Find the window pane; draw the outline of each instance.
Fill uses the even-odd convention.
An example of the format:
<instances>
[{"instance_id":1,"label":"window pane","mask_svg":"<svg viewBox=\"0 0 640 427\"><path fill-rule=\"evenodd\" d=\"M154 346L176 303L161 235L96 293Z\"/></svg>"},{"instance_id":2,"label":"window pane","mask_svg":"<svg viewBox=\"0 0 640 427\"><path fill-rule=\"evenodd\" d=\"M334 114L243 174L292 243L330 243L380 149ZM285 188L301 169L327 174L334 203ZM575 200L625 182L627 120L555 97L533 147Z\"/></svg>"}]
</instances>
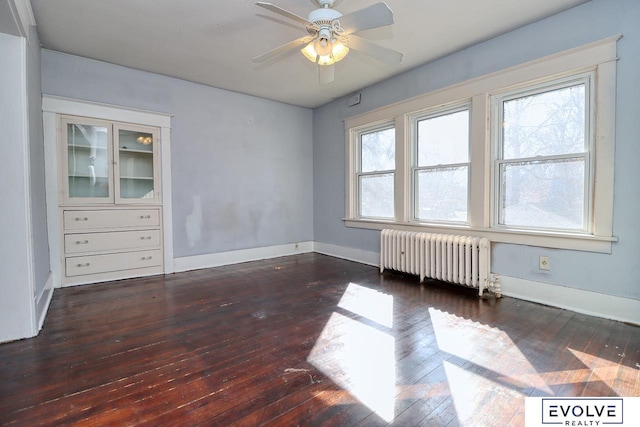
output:
<instances>
[{"instance_id":1,"label":"window pane","mask_svg":"<svg viewBox=\"0 0 640 427\"><path fill-rule=\"evenodd\" d=\"M469 148L469 111L465 110L445 115L422 120L418 121L418 167L462 163L468 162Z\"/></svg>"},{"instance_id":2,"label":"window pane","mask_svg":"<svg viewBox=\"0 0 640 427\"><path fill-rule=\"evenodd\" d=\"M120 198L139 198L152 199L154 195L153 146L153 135L149 133L145 132L121 129L118 131L119 153L120 191Z\"/></svg>"},{"instance_id":3,"label":"window pane","mask_svg":"<svg viewBox=\"0 0 640 427\"><path fill-rule=\"evenodd\" d=\"M503 177L502 224L516 226L526 226L546 228L580 230L584 229L584 199L585 163L584 159L571 159L540 162L523 162L503 165L502 172Z\"/></svg>"},{"instance_id":4,"label":"window pane","mask_svg":"<svg viewBox=\"0 0 640 427\"><path fill-rule=\"evenodd\" d=\"M552 155L580 153L585 151L585 85L581 84L576 86L550 91L503 102L504 113L503 120L503 159L512 159Z\"/></svg>"},{"instance_id":5,"label":"window pane","mask_svg":"<svg viewBox=\"0 0 640 427\"><path fill-rule=\"evenodd\" d=\"M361 135L361 172L367 172L395 170L395 128L388 129L367 133Z\"/></svg>"},{"instance_id":6,"label":"window pane","mask_svg":"<svg viewBox=\"0 0 640 427\"><path fill-rule=\"evenodd\" d=\"M107 150L107 127L78 124L67 124L67 142L69 193L70 198L109 198L109 158Z\"/></svg>"},{"instance_id":7,"label":"window pane","mask_svg":"<svg viewBox=\"0 0 640 427\"><path fill-rule=\"evenodd\" d=\"M420 170L416 172L417 197L415 208L415 217L420 220L427 220L461 222L467 222L467 209L468 167L464 167L431 169L427 170Z\"/></svg>"},{"instance_id":8,"label":"window pane","mask_svg":"<svg viewBox=\"0 0 640 427\"><path fill-rule=\"evenodd\" d=\"M361 176L359 184L360 192L360 216L365 217L394 218L394 173L389 174Z\"/></svg>"}]
</instances>

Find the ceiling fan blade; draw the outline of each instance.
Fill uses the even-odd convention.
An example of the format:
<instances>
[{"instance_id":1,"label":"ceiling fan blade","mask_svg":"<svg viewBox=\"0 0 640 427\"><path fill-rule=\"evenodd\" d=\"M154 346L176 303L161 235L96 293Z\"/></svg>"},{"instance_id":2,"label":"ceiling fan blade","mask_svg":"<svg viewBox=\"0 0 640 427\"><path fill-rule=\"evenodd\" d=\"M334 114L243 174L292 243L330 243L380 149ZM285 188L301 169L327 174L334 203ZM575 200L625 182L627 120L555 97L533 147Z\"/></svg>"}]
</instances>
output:
<instances>
[{"instance_id":1,"label":"ceiling fan blade","mask_svg":"<svg viewBox=\"0 0 640 427\"><path fill-rule=\"evenodd\" d=\"M314 23L304 18L286 10L279 7L271 3L265 2L256 2L256 6L257 5L280 15L300 23L306 26L317 27Z\"/></svg>"},{"instance_id":2,"label":"ceiling fan blade","mask_svg":"<svg viewBox=\"0 0 640 427\"><path fill-rule=\"evenodd\" d=\"M347 45L348 47L386 63L391 64L396 64L401 62L403 54L394 50L382 47L356 35L350 35Z\"/></svg>"},{"instance_id":3,"label":"ceiling fan blade","mask_svg":"<svg viewBox=\"0 0 640 427\"><path fill-rule=\"evenodd\" d=\"M252 58L252 61L256 63L261 63L267 61L276 57L284 54L291 50L292 50L312 41L314 37L312 36L305 36L292 41L269 51L261 55Z\"/></svg>"},{"instance_id":4,"label":"ceiling fan blade","mask_svg":"<svg viewBox=\"0 0 640 427\"><path fill-rule=\"evenodd\" d=\"M334 72L335 68L333 64L329 65L318 65L319 76L319 80L320 84L326 84L330 83L334 81Z\"/></svg>"},{"instance_id":5,"label":"ceiling fan blade","mask_svg":"<svg viewBox=\"0 0 640 427\"><path fill-rule=\"evenodd\" d=\"M393 24L394 20L392 11L385 3L381 2L371 6L346 14L338 19L343 29L349 34L369 29Z\"/></svg>"}]
</instances>

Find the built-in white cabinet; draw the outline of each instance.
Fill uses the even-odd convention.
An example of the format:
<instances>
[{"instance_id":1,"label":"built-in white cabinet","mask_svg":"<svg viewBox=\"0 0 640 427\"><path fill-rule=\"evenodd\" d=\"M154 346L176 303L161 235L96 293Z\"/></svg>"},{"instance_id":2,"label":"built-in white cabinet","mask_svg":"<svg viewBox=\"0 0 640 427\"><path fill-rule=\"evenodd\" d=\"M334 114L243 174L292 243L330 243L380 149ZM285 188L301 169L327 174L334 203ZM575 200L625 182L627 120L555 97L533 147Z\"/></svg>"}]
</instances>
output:
<instances>
[{"instance_id":1,"label":"built-in white cabinet","mask_svg":"<svg viewBox=\"0 0 640 427\"><path fill-rule=\"evenodd\" d=\"M60 115L58 136L59 204L62 284L68 285L163 273L163 220L160 171L160 130L154 127L81 117Z\"/></svg>"},{"instance_id":2,"label":"built-in white cabinet","mask_svg":"<svg viewBox=\"0 0 640 427\"><path fill-rule=\"evenodd\" d=\"M61 207L63 238L63 268L65 273L64 284L71 284L116 279L140 275L160 274L163 264L161 229L161 207L150 207L142 209L118 206L108 207L103 206L90 208L85 206L80 208L76 207Z\"/></svg>"},{"instance_id":3,"label":"built-in white cabinet","mask_svg":"<svg viewBox=\"0 0 640 427\"><path fill-rule=\"evenodd\" d=\"M86 118L63 116L61 120L61 173L62 181L60 186L63 204L155 204L160 202L159 160L158 156L159 132L157 128L130 124L116 123Z\"/></svg>"}]
</instances>

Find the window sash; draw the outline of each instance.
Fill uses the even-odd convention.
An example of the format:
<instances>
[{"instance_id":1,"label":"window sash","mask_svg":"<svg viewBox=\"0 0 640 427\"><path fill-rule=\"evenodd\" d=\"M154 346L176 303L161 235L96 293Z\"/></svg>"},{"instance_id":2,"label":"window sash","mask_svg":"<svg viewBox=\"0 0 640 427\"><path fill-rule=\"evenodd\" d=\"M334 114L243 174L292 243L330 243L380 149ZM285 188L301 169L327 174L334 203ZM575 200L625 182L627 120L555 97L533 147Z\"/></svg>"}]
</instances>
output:
<instances>
[{"instance_id":1,"label":"window sash","mask_svg":"<svg viewBox=\"0 0 640 427\"><path fill-rule=\"evenodd\" d=\"M410 222L426 224L431 223L469 225L469 219L470 196L471 186L470 178L471 158L471 119L472 115L471 106L471 101L469 100L462 103L458 103L444 107L441 107L424 112L415 113L409 116L409 120L411 128L410 140L411 152L410 184L411 190L411 198L409 205L411 211ZM466 198L466 213L464 221L448 220L432 218L431 219L423 218L418 214L419 204L419 186L418 182L420 171L437 170L445 170L462 167L467 167ZM443 163L435 165L419 166L419 126L421 122L428 120L435 119L466 111L468 114L468 122L466 162Z\"/></svg>"},{"instance_id":2,"label":"window sash","mask_svg":"<svg viewBox=\"0 0 640 427\"><path fill-rule=\"evenodd\" d=\"M395 125L386 123L386 124L378 127L374 127L361 130L357 134L357 159L358 157L357 166L357 173L378 173L386 171L384 170L371 170L364 172L362 170L363 161L363 157L362 140L363 136L376 133L380 133L385 131L393 129L395 133ZM395 148L394 150L394 159L395 157Z\"/></svg>"},{"instance_id":3,"label":"window sash","mask_svg":"<svg viewBox=\"0 0 640 427\"><path fill-rule=\"evenodd\" d=\"M570 76L563 79L558 79L538 84L530 84L516 90L500 95L494 95L493 106L490 116L494 123L494 150L495 154L492 174L494 183L493 200L491 212L491 227L497 229L512 230L523 230L578 233L589 234L593 233L593 224L591 220L593 213L593 177L594 167L591 154L593 147L593 130L595 119L593 112L594 99L593 93L594 72L589 72ZM566 159L577 159L584 158L584 180L582 225L581 229L571 228L545 227L533 225L506 225L503 201L505 197L504 176L505 165L522 163L545 162L551 162ZM584 125L584 152L550 155L545 155L530 157L511 157L505 160L503 155L504 141L503 125L504 121L504 103L509 101L572 87L583 84L585 89L584 98L584 112L585 116Z\"/></svg>"},{"instance_id":4,"label":"window sash","mask_svg":"<svg viewBox=\"0 0 640 427\"><path fill-rule=\"evenodd\" d=\"M420 166L419 161L420 136L419 131L420 124L425 121L438 119L458 113L467 112L467 124L466 147L465 159L468 162L470 158L470 131L471 111L470 102L466 102L462 105L434 110L427 114L414 115L411 119L413 132L411 137L412 151L412 166L417 167L424 167L446 165L452 165L458 163L467 163L463 161L461 162L432 163L422 166Z\"/></svg>"},{"instance_id":5,"label":"window sash","mask_svg":"<svg viewBox=\"0 0 640 427\"><path fill-rule=\"evenodd\" d=\"M355 170L355 214L357 218L366 219L394 220L396 215L386 216L367 215L363 210L363 191L362 186L363 178L372 177L381 177L391 175L395 182L395 169L377 170L362 172L363 157L362 138L365 135L386 131L394 128L395 133L395 124L389 122L363 128L354 132L354 137L356 141L355 147L355 156L357 160ZM391 211L395 213L395 190L392 186L391 191ZM395 148L394 146L394 158L396 157Z\"/></svg>"},{"instance_id":6,"label":"window sash","mask_svg":"<svg viewBox=\"0 0 640 427\"><path fill-rule=\"evenodd\" d=\"M589 199L589 191L590 193L588 166L590 157L589 153L549 156L543 156L531 158L500 160L496 160L496 168L499 172L499 184L500 190L498 203L499 205L496 210L498 218L495 228L549 231L563 231L589 233L591 225L589 220L590 216L590 208L586 204ZM527 225L505 224L505 212L504 199L506 195L504 191L506 185L505 180L505 169L509 166L528 165L558 164L564 162L578 161L584 165L581 179L582 183L582 206L583 204L581 219L582 227L570 228L572 227L546 227L533 224Z\"/></svg>"},{"instance_id":7,"label":"window sash","mask_svg":"<svg viewBox=\"0 0 640 427\"><path fill-rule=\"evenodd\" d=\"M387 216L383 215L367 215L363 210L363 191L362 186L363 178L391 176L392 177L392 181L395 180L395 173L392 169L388 171L362 173L358 173L356 179L358 191L357 214L359 218L368 219L376 219L393 220L396 216L392 213L395 211L394 194L394 189L392 185L391 189L391 209L392 215Z\"/></svg>"},{"instance_id":8,"label":"window sash","mask_svg":"<svg viewBox=\"0 0 640 427\"><path fill-rule=\"evenodd\" d=\"M435 223L458 224L468 225L469 223L470 186L470 162L460 163L434 166L416 167L412 168L412 198L411 202L412 210L412 214L411 221L419 223ZM452 219L424 218L419 215L418 211L420 207L419 201L420 201L419 193L420 189L419 182L419 178L420 172L427 171L443 171L466 168L466 201L465 219L458 221Z\"/></svg>"}]
</instances>

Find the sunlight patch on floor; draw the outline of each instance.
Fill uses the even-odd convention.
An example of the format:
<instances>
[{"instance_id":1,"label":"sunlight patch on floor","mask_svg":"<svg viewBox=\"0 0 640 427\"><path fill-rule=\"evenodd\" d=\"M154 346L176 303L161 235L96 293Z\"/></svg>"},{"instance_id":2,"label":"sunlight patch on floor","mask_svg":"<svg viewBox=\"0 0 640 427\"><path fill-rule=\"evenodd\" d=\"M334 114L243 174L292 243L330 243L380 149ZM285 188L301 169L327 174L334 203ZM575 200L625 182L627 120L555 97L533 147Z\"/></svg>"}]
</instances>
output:
<instances>
[{"instance_id":1,"label":"sunlight patch on floor","mask_svg":"<svg viewBox=\"0 0 640 427\"><path fill-rule=\"evenodd\" d=\"M351 283L340 301L340 308L381 324L379 329L337 312L333 312L310 353L307 360L337 385L368 407L388 423L394 418L396 388L395 363L395 338L382 330L390 327L393 311L393 298L388 295ZM339 393L331 397L339 396Z\"/></svg>"},{"instance_id":2,"label":"sunlight patch on floor","mask_svg":"<svg viewBox=\"0 0 640 427\"><path fill-rule=\"evenodd\" d=\"M573 349L568 348L566 349L585 366L580 368L546 372L532 375L528 374L511 376L511 380L523 383L532 383L541 378L547 386L554 386L585 383L592 382L602 382L619 396L630 396L638 393L630 384L620 379L623 378L634 378L639 372L637 368L626 366L616 361L612 361Z\"/></svg>"},{"instance_id":3,"label":"sunlight patch on floor","mask_svg":"<svg viewBox=\"0 0 640 427\"><path fill-rule=\"evenodd\" d=\"M450 362L444 360L443 365L445 369L449 388L452 396L458 421L463 425L474 425L483 426L500 425L497 421L502 413L509 413L513 411L513 402L520 400L524 409L525 396L518 391L500 384L491 379ZM491 411L486 411L486 408L491 408Z\"/></svg>"},{"instance_id":4,"label":"sunlight patch on floor","mask_svg":"<svg viewBox=\"0 0 640 427\"><path fill-rule=\"evenodd\" d=\"M389 328L393 327L393 296L353 283L350 283L338 303L338 307L366 318Z\"/></svg>"},{"instance_id":5,"label":"sunlight patch on floor","mask_svg":"<svg viewBox=\"0 0 640 427\"><path fill-rule=\"evenodd\" d=\"M509 382L514 388L535 387L552 394L551 389L547 386L542 376L506 333L499 329L431 308L429 310L436 339L439 349L483 368L487 371L487 375L495 378L500 377L503 381ZM513 381L517 378L525 378L525 381ZM478 338L478 330L482 331L481 338Z\"/></svg>"},{"instance_id":6,"label":"sunlight patch on floor","mask_svg":"<svg viewBox=\"0 0 640 427\"><path fill-rule=\"evenodd\" d=\"M466 420L483 407L487 406L488 395L493 405L500 404L496 397L508 395L510 399L524 397L526 389L536 388L553 396L552 391L542 375L538 372L505 331L442 311L430 308L429 311L437 344L440 350L454 356L443 363L458 416L460 421Z\"/></svg>"},{"instance_id":7,"label":"sunlight patch on floor","mask_svg":"<svg viewBox=\"0 0 640 427\"><path fill-rule=\"evenodd\" d=\"M640 373L639 369L623 365L621 362L626 355L620 349L620 361L612 361L569 348L567 349L589 369L582 369L583 381L602 381L612 390L620 396L632 396L635 391L631 386L622 381L617 378L633 378Z\"/></svg>"}]
</instances>

